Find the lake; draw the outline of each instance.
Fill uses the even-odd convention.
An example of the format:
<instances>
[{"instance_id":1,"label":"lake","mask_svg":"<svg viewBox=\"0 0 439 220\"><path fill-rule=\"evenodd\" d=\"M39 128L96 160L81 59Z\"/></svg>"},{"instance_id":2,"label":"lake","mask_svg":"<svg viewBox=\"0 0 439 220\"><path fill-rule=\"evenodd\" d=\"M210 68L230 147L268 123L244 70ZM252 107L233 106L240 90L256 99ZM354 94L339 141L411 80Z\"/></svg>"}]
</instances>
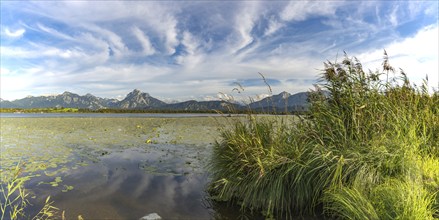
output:
<instances>
[{"instance_id":1,"label":"lake","mask_svg":"<svg viewBox=\"0 0 439 220\"><path fill-rule=\"evenodd\" d=\"M214 117L223 116L220 114L205 114L199 113L201 114L193 113L0 113L0 118L181 118L204 117Z\"/></svg>"},{"instance_id":2,"label":"lake","mask_svg":"<svg viewBox=\"0 0 439 220\"><path fill-rule=\"evenodd\" d=\"M76 219L79 214L85 219L138 219L150 213L157 213L164 219L235 219L240 215L238 207L231 207L210 200L205 189L209 179L206 169L213 144L219 136L219 125L229 120L241 120L242 117L227 118L209 114L1 114L1 163L0 170L3 175L19 163L24 167L23 175L34 175L25 185L29 193L29 201L34 205L27 208L27 213L34 214L40 209L49 194L56 207L64 211L67 219Z\"/></svg>"}]
</instances>

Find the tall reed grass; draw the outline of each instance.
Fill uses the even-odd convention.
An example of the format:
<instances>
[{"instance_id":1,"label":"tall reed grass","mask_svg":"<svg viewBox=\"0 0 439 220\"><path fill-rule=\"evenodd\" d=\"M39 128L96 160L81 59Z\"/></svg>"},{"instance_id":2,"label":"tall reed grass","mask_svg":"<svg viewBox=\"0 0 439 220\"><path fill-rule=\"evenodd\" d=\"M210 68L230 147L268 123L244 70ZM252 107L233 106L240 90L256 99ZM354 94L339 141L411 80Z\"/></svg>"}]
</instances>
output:
<instances>
[{"instance_id":1,"label":"tall reed grass","mask_svg":"<svg viewBox=\"0 0 439 220\"><path fill-rule=\"evenodd\" d=\"M246 121L231 121L232 127L228 126L224 127L221 138L215 145L210 167L212 180L209 187L212 196L216 199L238 204L244 209L262 211L268 217L287 219L305 215L322 215L333 218L350 219L439 219L439 92L429 94L427 79L422 86L412 85L403 70L396 71L390 66L388 57L385 52L381 71L366 72L359 61L354 57L345 56L341 62L326 62L321 77L321 83L309 93L310 109L306 117L297 118L293 121L276 118L259 118L251 114Z\"/></svg>"}]
</instances>

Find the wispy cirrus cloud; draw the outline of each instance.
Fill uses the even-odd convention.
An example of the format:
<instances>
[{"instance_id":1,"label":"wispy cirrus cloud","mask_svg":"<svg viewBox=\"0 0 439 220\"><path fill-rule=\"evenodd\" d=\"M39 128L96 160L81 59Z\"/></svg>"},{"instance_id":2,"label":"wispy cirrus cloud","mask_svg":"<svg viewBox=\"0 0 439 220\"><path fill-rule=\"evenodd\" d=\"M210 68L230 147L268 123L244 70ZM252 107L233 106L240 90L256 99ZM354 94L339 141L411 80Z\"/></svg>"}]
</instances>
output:
<instances>
[{"instance_id":1,"label":"wispy cirrus cloud","mask_svg":"<svg viewBox=\"0 0 439 220\"><path fill-rule=\"evenodd\" d=\"M32 95L62 92L66 90L79 93L91 93L108 97L120 97L136 87L162 99L176 99L216 97L217 92L231 92L230 82L254 82L260 72L274 81L273 92L289 91L293 93L307 90L312 87L312 79L316 79L325 60L331 60L345 51L364 60L365 66L378 65L384 48L388 51L392 59L409 73L413 71L424 74L431 70L430 82L437 76L437 36L438 2L401 2L397 1L369 2L296 1L286 2L164 2L112 1L104 3L97 1L69 1L37 2L1 2L2 17L1 24L2 98L11 99ZM265 85L251 83L245 91L252 94L266 93ZM421 79L417 75L411 74L415 80ZM16 83L15 87L6 85Z\"/></svg>"},{"instance_id":2,"label":"wispy cirrus cloud","mask_svg":"<svg viewBox=\"0 0 439 220\"><path fill-rule=\"evenodd\" d=\"M143 51L142 49L142 54L147 56L152 55L156 52L155 49L150 41L149 37L139 28L135 26L132 28L133 34L134 34L141 44Z\"/></svg>"},{"instance_id":3,"label":"wispy cirrus cloud","mask_svg":"<svg viewBox=\"0 0 439 220\"><path fill-rule=\"evenodd\" d=\"M280 18L285 21L301 21L305 20L310 17L326 16L326 17L335 15L337 8L343 5L341 2L317 1L291 1L284 9L280 14Z\"/></svg>"},{"instance_id":4,"label":"wispy cirrus cloud","mask_svg":"<svg viewBox=\"0 0 439 220\"><path fill-rule=\"evenodd\" d=\"M72 41L76 41L75 38L67 34L62 33L58 31L57 30L46 26L40 23L37 23L36 25L38 29L54 37L56 37L65 40Z\"/></svg>"},{"instance_id":5,"label":"wispy cirrus cloud","mask_svg":"<svg viewBox=\"0 0 439 220\"><path fill-rule=\"evenodd\" d=\"M234 26L236 29L236 33L237 37L236 41L236 45L234 45L233 52L237 52L243 49L253 43L255 39L252 35L252 31L256 21L259 16L259 5L257 1L256 3L250 2L243 2L244 5L236 15L235 20Z\"/></svg>"},{"instance_id":6,"label":"wispy cirrus cloud","mask_svg":"<svg viewBox=\"0 0 439 220\"><path fill-rule=\"evenodd\" d=\"M7 27L5 27L4 32L5 35L12 38L19 38L23 36L26 31L26 30L22 28L12 31Z\"/></svg>"}]
</instances>

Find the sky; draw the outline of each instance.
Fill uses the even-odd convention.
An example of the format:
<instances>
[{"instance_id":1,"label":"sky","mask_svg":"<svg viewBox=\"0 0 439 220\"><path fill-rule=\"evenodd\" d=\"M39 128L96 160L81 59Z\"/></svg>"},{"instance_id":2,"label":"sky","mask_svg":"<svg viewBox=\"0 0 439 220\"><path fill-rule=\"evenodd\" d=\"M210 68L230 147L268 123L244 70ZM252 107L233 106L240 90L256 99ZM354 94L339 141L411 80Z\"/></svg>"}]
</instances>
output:
<instances>
[{"instance_id":1,"label":"sky","mask_svg":"<svg viewBox=\"0 0 439 220\"><path fill-rule=\"evenodd\" d=\"M309 91L318 80L323 68L323 62L341 60L345 50L348 55L357 57L362 63L364 68L374 71L381 68L384 48L388 53L391 65L404 70L413 83L419 84L428 76L430 90L438 89L439 82L438 45L438 1L223 1L40 1L1 1L1 73L1 99L12 100L32 96L59 94L67 91L83 95L90 93L99 97L123 99L125 95L134 89L138 89L164 101L170 102L193 99L198 100L209 100L221 98L225 96L262 98L271 93L265 81L270 85L272 95L284 91L292 93ZM264 83L260 73L266 78Z\"/></svg>"}]
</instances>

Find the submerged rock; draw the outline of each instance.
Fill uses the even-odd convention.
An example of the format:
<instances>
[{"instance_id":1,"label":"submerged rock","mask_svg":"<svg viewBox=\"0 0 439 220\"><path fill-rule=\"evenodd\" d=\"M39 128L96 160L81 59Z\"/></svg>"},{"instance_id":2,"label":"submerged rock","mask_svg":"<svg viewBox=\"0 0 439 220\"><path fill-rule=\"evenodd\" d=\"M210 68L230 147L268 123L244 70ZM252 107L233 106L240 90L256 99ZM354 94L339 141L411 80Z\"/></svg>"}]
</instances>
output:
<instances>
[{"instance_id":1,"label":"submerged rock","mask_svg":"<svg viewBox=\"0 0 439 220\"><path fill-rule=\"evenodd\" d=\"M139 219L142 220L160 220L162 219L161 216L160 216L156 213L152 213L150 214L149 214Z\"/></svg>"}]
</instances>

